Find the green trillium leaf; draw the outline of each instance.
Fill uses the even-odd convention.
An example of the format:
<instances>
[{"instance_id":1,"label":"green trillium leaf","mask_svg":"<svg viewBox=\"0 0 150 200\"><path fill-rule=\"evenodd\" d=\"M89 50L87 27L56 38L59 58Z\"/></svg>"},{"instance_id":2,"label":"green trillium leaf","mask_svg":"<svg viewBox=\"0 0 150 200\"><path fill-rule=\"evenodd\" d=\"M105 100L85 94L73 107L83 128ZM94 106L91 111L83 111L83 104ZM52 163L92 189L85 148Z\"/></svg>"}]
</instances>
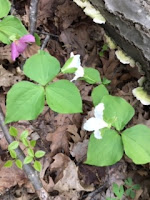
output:
<instances>
[{"instance_id":1,"label":"green trillium leaf","mask_svg":"<svg viewBox=\"0 0 150 200\"><path fill-rule=\"evenodd\" d=\"M0 18L2 18L8 15L9 11L10 11L11 5L9 1L7 0L0 0Z\"/></svg>"},{"instance_id":2,"label":"green trillium leaf","mask_svg":"<svg viewBox=\"0 0 150 200\"><path fill-rule=\"evenodd\" d=\"M60 64L58 60L54 57L52 56L47 52L40 50L38 53L32 56L28 59L27 60L24 66L24 71L25 75L29 77L31 79L39 83L44 86L55 78L58 73L59 73L60 69Z\"/></svg>"},{"instance_id":3,"label":"green trillium leaf","mask_svg":"<svg viewBox=\"0 0 150 200\"><path fill-rule=\"evenodd\" d=\"M10 38L13 36L14 38L18 39L23 36L29 33L27 31L19 19L13 16L8 16L6 17L1 21L0 22L0 41L1 41L5 44L10 44L11 42Z\"/></svg>"},{"instance_id":4,"label":"green trillium leaf","mask_svg":"<svg viewBox=\"0 0 150 200\"><path fill-rule=\"evenodd\" d=\"M123 129L125 126L131 119L134 115L135 112L133 107L124 99L123 98L109 95L107 95L102 98L101 102L104 103L105 107L104 112L104 120L108 123L109 123L113 126L119 131Z\"/></svg>"},{"instance_id":5,"label":"green trillium leaf","mask_svg":"<svg viewBox=\"0 0 150 200\"><path fill-rule=\"evenodd\" d=\"M5 123L9 123L13 121L24 120L31 120L36 119L39 114L43 111L45 100L44 93L44 89L42 86L36 85L32 83L26 81L22 81L14 85L13 86L9 91L7 95L6 115Z\"/></svg>"},{"instance_id":6,"label":"green trillium leaf","mask_svg":"<svg viewBox=\"0 0 150 200\"><path fill-rule=\"evenodd\" d=\"M127 129L121 134L124 147L125 152L128 157L132 159L135 164L145 164L150 162L150 150L149 146L150 136L150 128L144 125L139 125L141 124L137 125Z\"/></svg>"},{"instance_id":7,"label":"green trillium leaf","mask_svg":"<svg viewBox=\"0 0 150 200\"><path fill-rule=\"evenodd\" d=\"M98 86L94 88L91 95L92 97L92 99L94 106L97 106L101 101L104 96L109 94L109 93L105 86L101 84L101 85Z\"/></svg>"},{"instance_id":8,"label":"green trillium leaf","mask_svg":"<svg viewBox=\"0 0 150 200\"><path fill-rule=\"evenodd\" d=\"M60 80L51 84L46 87L46 99L49 106L53 111L60 113L78 113L82 112L82 102L81 97L79 91L75 85L69 81L67 80Z\"/></svg>"},{"instance_id":9,"label":"green trillium leaf","mask_svg":"<svg viewBox=\"0 0 150 200\"><path fill-rule=\"evenodd\" d=\"M102 134L102 139L96 139L94 136L94 134L91 135L88 146L87 159L85 162L86 164L98 166L107 166L115 164L118 161L122 158L123 154L123 148L121 138L119 134L115 131L107 128L101 130Z\"/></svg>"},{"instance_id":10,"label":"green trillium leaf","mask_svg":"<svg viewBox=\"0 0 150 200\"><path fill-rule=\"evenodd\" d=\"M92 84L101 83L101 79L99 71L95 69L88 67L90 68L84 67L84 74L83 78L79 78L82 80L85 80L87 83Z\"/></svg>"}]
</instances>

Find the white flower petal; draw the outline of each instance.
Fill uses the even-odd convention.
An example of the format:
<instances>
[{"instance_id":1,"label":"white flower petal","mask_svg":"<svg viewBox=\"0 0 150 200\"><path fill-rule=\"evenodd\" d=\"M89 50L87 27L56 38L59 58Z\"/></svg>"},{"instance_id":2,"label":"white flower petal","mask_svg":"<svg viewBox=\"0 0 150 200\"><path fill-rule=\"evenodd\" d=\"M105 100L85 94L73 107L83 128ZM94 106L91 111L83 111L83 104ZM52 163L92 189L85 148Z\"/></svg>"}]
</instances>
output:
<instances>
[{"instance_id":1,"label":"white flower petal","mask_svg":"<svg viewBox=\"0 0 150 200\"><path fill-rule=\"evenodd\" d=\"M98 119L94 117L93 117L89 119L88 119L83 126L83 129L89 131L99 130L99 119Z\"/></svg>"},{"instance_id":2,"label":"white flower petal","mask_svg":"<svg viewBox=\"0 0 150 200\"><path fill-rule=\"evenodd\" d=\"M96 118L103 119L104 103L103 105L103 103L99 103L95 108L94 111L94 115Z\"/></svg>"},{"instance_id":3,"label":"white flower petal","mask_svg":"<svg viewBox=\"0 0 150 200\"><path fill-rule=\"evenodd\" d=\"M95 130L94 133L95 138L98 139L102 139L101 132L99 130Z\"/></svg>"},{"instance_id":4,"label":"white flower petal","mask_svg":"<svg viewBox=\"0 0 150 200\"><path fill-rule=\"evenodd\" d=\"M79 54L75 55L74 54L72 51L70 54L71 59L72 57L73 59L69 66L67 67L70 68L77 68L78 69L81 65L80 55Z\"/></svg>"},{"instance_id":5,"label":"white flower petal","mask_svg":"<svg viewBox=\"0 0 150 200\"><path fill-rule=\"evenodd\" d=\"M78 79L79 78L84 76L84 70L82 66L78 67L78 68L75 73L75 77L71 80L71 82Z\"/></svg>"},{"instance_id":6,"label":"white flower petal","mask_svg":"<svg viewBox=\"0 0 150 200\"><path fill-rule=\"evenodd\" d=\"M89 119L88 119L83 126L83 130L84 129L88 131L93 131L98 130L109 126L108 125L104 120L97 118L93 117Z\"/></svg>"}]
</instances>

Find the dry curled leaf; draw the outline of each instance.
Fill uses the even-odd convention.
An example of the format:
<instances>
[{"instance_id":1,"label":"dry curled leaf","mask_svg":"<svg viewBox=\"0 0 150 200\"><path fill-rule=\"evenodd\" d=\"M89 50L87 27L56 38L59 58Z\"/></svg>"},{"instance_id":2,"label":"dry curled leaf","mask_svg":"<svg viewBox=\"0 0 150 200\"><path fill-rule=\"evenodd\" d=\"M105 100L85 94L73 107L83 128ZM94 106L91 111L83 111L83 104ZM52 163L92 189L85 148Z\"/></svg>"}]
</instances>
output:
<instances>
[{"instance_id":1,"label":"dry curled leaf","mask_svg":"<svg viewBox=\"0 0 150 200\"><path fill-rule=\"evenodd\" d=\"M23 184L27 181L27 178L26 178L24 173L23 170L18 169L14 164L11 168L7 168L3 166L4 164L1 160L0 167L0 193L4 193L6 189L10 189L9 188L18 184L21 186Z\"/></svg>"},{"instance_id":2,"label":"dry curled leaf","mask_svg":"<svg viewBox=\"0 0 150 200\"><path fill-rule=\"evenodd\" d=\"M15 75L4 68L2 67L4 66L0 65L0 87L3 86L4 87L8 87L12 85L21 80L22 80L22 77L20 76L15 76Z\"/></svg>"},{"instance_id":3,"label":"dry curled leaf","mask_svg":"<svg viewBox=\"0 0 150 200\"><path fill-rule=\"evenodd\" d=\"M67 125L63 125L65 126L61 126L57 128L55 132L51 133L48 134L46 138L46 140L51 142L50 148L51 150L51 155L53 156L57 153L62 151L63 150L67 155L69 154L68 139L68 135L66 129L67 129Z\"/></svg>"},{"instance_id":4,"label":"dry curled leaf","mask_svg":"<svg viewBox=\"0 0 150 200\"><path fill-rule=\"evenodd\" d=\"M60 191L60 192L73 190L80 191L92 191L94 190L93 186L91 186L85 187L80 184L80 181L78 177L78 168L73 161L68 158L69 160L69 162L67 161L68 162L66 167L63 171L63 175L61 179L55 184L54 189Z\"/></svg>"}]
</instances>

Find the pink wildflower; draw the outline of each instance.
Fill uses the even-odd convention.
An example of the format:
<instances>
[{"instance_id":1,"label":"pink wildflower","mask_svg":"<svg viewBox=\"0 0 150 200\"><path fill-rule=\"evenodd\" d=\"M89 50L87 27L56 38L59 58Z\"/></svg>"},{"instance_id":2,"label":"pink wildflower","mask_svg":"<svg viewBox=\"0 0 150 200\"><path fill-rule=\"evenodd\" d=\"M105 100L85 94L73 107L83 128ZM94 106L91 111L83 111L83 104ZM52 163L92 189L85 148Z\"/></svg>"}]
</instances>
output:
<instances>
[{"instance_id":1,"label":"pink wildflower","mask_svg":"<svg viewBox=\"0 0 150 200\"><path fill-rule=\"evenodd\" d=\"M18 56L22 53L23 53L27 46L27 43L34 42L35 42L35 39L33 35L29 34L27 35L26 35L22 37L18 40L15 40L11 45L11 56L13 61L15 61Z\"/></svg>"}]
</instances>

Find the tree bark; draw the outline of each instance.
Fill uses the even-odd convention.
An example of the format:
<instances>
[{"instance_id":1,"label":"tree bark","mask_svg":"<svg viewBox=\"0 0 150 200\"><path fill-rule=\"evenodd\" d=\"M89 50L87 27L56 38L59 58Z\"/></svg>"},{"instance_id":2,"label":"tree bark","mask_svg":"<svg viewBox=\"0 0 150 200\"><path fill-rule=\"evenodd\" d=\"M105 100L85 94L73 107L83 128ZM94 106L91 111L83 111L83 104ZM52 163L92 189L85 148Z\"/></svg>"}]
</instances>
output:
<instances>
[{"instance_id":1,"label":"tree bark","mask_svg":"<svg viewBox=\"0 0 150 200\"><path fill-rule=\"evenodd\" d=\"M136 61L140 63L145 74L147 80L144 86L146 91L150 94L150 1L148 0L90 0L91 4L100 11L106 20L106 24L102 25L106 32L116 43L119 46L130 56Z\"/></svg>"}]
</instances>

